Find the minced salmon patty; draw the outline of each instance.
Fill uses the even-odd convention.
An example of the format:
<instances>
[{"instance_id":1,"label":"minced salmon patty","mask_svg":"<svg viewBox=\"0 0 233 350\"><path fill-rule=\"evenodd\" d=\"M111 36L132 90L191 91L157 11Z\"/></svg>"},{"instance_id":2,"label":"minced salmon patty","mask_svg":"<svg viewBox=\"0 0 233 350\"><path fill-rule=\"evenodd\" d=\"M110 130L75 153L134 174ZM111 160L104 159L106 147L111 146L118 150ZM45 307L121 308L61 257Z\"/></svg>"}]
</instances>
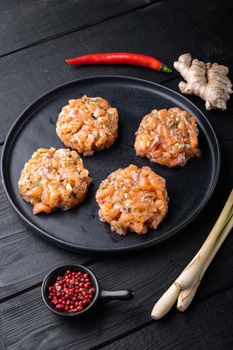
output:
<instances>
[{"instance_id":1,"label":"minced salmon patty","mask_svg":"<svg viewBox=\"0 0 233 350\"><path fill-rule=\"evenodd\" d=\"M88 188L88 187L92 180L89 176L89 172L84 167L81 159L76 151L67 149L58 149L52 148L48 149L44 148L40 148L32 154L32 156L23 168L18 184L20 192L24 200L32 204L34 215L43 212L49 213L59 208L63 210L67 210L72 208L84 201Z\"/></svg>"},{"instance_id":2,"label":"minced salmon patty","mask_svg":"<svg viewBox=\"0 0 233 350\"><path fill-rule=\"evenodd\" d=\"M101 221L111 224L111 229L121 235L126 235L128 230L141 234L146 234L148 228L156 229L165 216L168 210L168 197L165 184L165 179L153 172L150 168L146 166L139 168L135 165L131 165L126 168L117 170L110 174L100 185L96 195L96 200L100 207L99 214Z\"/></svg>"},{"instance_id":3,"label":"minced salmon patty","mask_svg":"<svg viewBox=\"0 0 233 350\"><path fill-rule=\"evenodd\" d=\"M159 110L153 110L142 119L138 130L136 133L136 138L134 146L138 156L149 158L152 161L168 167L184 166L191 157L199 157L201 153L198 147L198 130L196 117L177 107Z\"/></svg>"},{"instance_id":4,"label":"minced salmon patty","mask_svg":"<svg viewBox=\"0 0 233 350\"><path fill-rule=\"evenodd\" d=\"M63 143L68 147L72 148L85 155L92 155L94 151L96 151L108 148L113 144L118 134L118 113L116 108L112 108L108 101L100 97L87 97L86 95L81 98L69 100L68 105L64 106L58 118L56 129L57 134Z\"/></svg>"}]
</instances>

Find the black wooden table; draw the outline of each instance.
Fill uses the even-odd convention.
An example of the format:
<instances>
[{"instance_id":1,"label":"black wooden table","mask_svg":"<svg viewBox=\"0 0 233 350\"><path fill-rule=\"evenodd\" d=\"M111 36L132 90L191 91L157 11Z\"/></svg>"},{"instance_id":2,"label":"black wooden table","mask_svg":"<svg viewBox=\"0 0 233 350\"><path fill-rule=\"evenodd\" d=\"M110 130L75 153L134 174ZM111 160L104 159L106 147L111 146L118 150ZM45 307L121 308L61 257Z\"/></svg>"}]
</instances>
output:
<instances>
[{"instance_id":1,"label":"black wooden table","mask_svg":"<svg viewBox=\"0 0 233 350\"><path fill-rule=\"evenodd\" d=\"M233 236L229 236L210 267L190 308L183 314L174 309L166 318L156 322L149 317L154 303L178 275L199 248L217 217L230 191L233 175L232 159L233 153L233 96L226 112L212 111L206 114L218 137L222 153L222 164L220 178L215 192L206 208L194 222L172 239L149 250L112 257L75 254L60 249L36 237L20 220L9 203L1 185L0 208L0 348L5 349L207 349L229 349L233 347ZM93 52L110 51L133 51L154 55L163 59L171 66L181 53L189 52L195 57L212 62L216 61L229 66L231 80L233 68L233 1L199 0L195 1L175 0L171 1L141 0L94 0L45 0L1 0L0 5L0 141L2 146L8 130L21 111L36 98L48 90L73 79L96 75L112 74L143 78L161 84L178 91L179 74L165 75L142 68L123 66L93 66L78 68L69 67L64 62L65 58ZM131 302L111 302L102 304L97 313L84 320L69 320L58 318L45 307L40 296L41 281L47 272L55 266L64 263L80 263L90 267L100 277L100 283L107 288L133 288L137 293ZM204 112L204 103L196 97L189 97Z\"/></svg>"}]
</instances>

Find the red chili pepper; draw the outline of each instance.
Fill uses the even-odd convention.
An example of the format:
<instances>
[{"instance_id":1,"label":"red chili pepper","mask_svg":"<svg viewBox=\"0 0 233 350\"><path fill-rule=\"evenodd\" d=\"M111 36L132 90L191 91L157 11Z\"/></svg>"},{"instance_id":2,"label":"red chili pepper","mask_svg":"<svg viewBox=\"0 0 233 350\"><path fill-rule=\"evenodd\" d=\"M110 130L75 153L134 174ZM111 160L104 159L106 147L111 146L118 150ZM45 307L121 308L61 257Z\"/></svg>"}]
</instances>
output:
<instances>
[{"instance_id":1,"label":"red chili pepper","mask_svg":"<svg viewBox=\"0 0 233 350\"><path fill-rule=\"evenodd\" d=\"M112 53L106 53L90 54L70 59L66 59L67 64L75 65L104 64L123 64L141 66L153 69L154 70L165 73L171 73L172 71L170 68L157 59L151 56L140 54L128 52L116 52Z\"/></svg>"}]
</instances>

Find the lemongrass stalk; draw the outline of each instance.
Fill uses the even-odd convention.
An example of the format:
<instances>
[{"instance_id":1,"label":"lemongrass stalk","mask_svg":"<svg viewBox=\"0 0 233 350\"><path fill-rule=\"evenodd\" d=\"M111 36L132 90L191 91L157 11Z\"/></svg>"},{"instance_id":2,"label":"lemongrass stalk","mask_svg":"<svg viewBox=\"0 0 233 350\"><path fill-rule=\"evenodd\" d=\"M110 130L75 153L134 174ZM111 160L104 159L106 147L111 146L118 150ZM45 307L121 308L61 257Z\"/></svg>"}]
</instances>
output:
<instances>
[{"instance_id":1,"label":"lemongrass stalk","mask_svg":"<svg viewBox=\"0 0 233 350\"><path fill-rule=\"evenodd\" d=\"M192 301L196 293L198 287L205 273L213 259L217 253L219 249L227 237L233 227L233 210L231 210L231 214L229 219L218 240L214 248L205 264L197 282L193 284L190 288L182 290L178 297L177 305L177 309L182 312L185 311Z\"/></svg>"},{"instance_id":2,"label":"lemongrass stalk","mask_svg":"<svg viewBox=\"0 0 233 350\"><path fill-rule=\"evenodd\" d=\"M218 242L218 238L222 231L224 229L224 233L227 236L230 231L231 220L230 220L225 228L226 222L229 218L233 205L233 190L232 190L220 215L214 226L200 250L169 289L165 292L156 304L154 305L151 316L157 320L167 314L174 304L180 295L180 299L186 300L186 305L188 306L192 300L200 283L201 279L209 265L224 240L224 236L220 237ZM184 295L183 290L187 290ZM183 299L182 296L182 291L183 293Z\"/></svg>"},{"instance_id":3,"label":"lemongrass stalk","mask_svg":"<svg viewBox=\"0 0 233 350\"><path fill-rule=\"evenodd\" d=\"M167 314L176 302L180 291L179 287L175 284L173 283L170 287L162 296L154 306L152 310L151 317L156 320L160 319L161 318Z\"/></svg>"},{"instance_id":4,"label":"lemongrass stalk","mask_svg":"<svg viewBox=\"0 0 233 350\"><path fill-rule=\"evenodd\" d=\"M193 259L180 275L175 282L179 285L181 290L188 289L194 284L195 284L199 277L204 267L206 262L211 254L215 246L216 242L224 227L229 214L232 208L233 204L233 190L232 190L224 207L219 217L207 238L201 248Z\"/></svg>"}]
</instances>

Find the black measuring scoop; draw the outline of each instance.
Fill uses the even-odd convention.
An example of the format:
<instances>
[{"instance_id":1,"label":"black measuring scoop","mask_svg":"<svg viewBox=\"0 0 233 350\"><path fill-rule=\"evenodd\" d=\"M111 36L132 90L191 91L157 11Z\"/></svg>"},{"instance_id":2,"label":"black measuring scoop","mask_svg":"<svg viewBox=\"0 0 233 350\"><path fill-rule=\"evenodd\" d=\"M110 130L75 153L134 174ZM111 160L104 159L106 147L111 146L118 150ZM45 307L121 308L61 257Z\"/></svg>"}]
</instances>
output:
<instances>
[{"instance_id":1,"label":"black measuring scoop","mask_svg":"<svg viewBox=\"0 0 233 350\"><path fill-rule=\"evenodd\" d=\"M57 267L48 273L44 279L42 285L41 290L42 298L46 306L53 312L58 315L72 317L76 316L80 316L86 313L92 309L100 299L117 300L131 300L134 296L134 291L126 289L127 290L115 290L111 291L100 288L98 281L96 277L93 272L84 266L80 265L63 265ZM49 287L55 283L58 276L63 276L68 269L75 272L89 273L88 274L95 290L94 296L92 302L85 308L81 311L69 312L61 310L57 310L51 302L49 298Z\"/></svg>"}]
</instances>

